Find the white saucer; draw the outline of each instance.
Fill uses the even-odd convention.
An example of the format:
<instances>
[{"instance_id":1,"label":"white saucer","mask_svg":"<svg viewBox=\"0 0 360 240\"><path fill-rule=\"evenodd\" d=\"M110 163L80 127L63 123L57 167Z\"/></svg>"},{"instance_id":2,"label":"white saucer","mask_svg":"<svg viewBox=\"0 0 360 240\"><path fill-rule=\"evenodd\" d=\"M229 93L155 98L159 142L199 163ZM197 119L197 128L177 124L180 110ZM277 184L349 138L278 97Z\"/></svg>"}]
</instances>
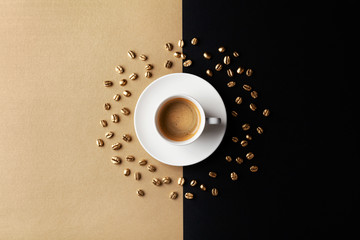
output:
<instances>
[{"instance_id":1,"label":"white saucer","mask_svg":"<svg viewBox=\"0 0 360 240\"><path fill-rule=\"evenodd\" d=\"M176 166L183 166L195 164L205 159L213 153L222 141L226 128L227 119L225 106L221 97L214 87L206 81L199 77L188 73L175 73L161 77L150 84L143 92L139 98L135 109L134 118L135 131L140 142L144 149L153 157L163 163ZM207 125L202 134L195 142L185 145L177 146L167 142L160 136L155 128L154 121L154 116L156 109L163 99L176 94L183 94L191 96L201 104L207 117L217 117L221 118L221 125Z\"/></svg>"}]
</instances>

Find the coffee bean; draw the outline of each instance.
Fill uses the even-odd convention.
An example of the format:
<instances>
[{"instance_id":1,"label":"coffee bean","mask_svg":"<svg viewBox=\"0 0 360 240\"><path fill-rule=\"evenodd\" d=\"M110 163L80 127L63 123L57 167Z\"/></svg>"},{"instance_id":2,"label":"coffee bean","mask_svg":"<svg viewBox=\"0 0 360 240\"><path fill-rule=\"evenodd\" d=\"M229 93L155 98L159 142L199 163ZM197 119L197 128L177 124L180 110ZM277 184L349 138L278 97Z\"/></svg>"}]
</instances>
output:
<instances>
[{"instance_id":1,"label":"coffee bean","mask_svg":"<svg viewBox=\"0 0 360 240\"><path fill-rule=\"evenodd\" d=\"M135 172L134 175L134 179L138 181L139 180L141 179L141 173L139 172Z\"/></svg>"},{"instance_id":2,"label":"coffee bean","mask_svg":"<svg viewBox=\"0 0 360 240\"><path fill-rule=\"evenodd\" d=\"M124 89L123 94L125 97L130 97L131 96L131 92L127 90L125 90Z\"/></svg>"},{"instance_id":3,"label":"coffee bean","mask_svg":"<svg viewBox=\"0 0 360 240\"><path fill-rule=\"evenodd\" d=\"M243 159L240 157L236 157L235 161L239 164L242 164L243 163Z\"/></svg>"},{"instance_id":4,"label":"coffee bean","mask_svg":"<svg viewBox=\"0 0 360 240\"><path fill-rule=\"evenodd\" d=\"M178 46L181 48L185 47L184 46L184 41L183 40L179 40L178 42Z\"/></svg>"},{"instance_id":5,"label":"coffee bean","mask_svg":"<svg viewBox=\"0 0 360 240\"><path fill-rule=\"evenodd\" d=\"M203 55L204 58L207 59L211 59L211 54L207 52L204 52Z\"/></svg>"},{"instance_id":6,"label":"coffee bean","mask_svg":"<svg viewBox=\"0 0 360 240\"><path fill-rule=\"evenodd\" d=\"M125 159L129 162L131 162L135 161L135 157L132 155L127 155Z\"/></svg>"},{"instance_id":7,"label":"coffee bean","mask_svg":"<svg viewBox=\"0 0 360 240\"><path fill-rule=\"evenodd\" d=\"M233 71L231 69L227 69L227 74L229 77L233 77Z\"/></svg>"},{"instance_id":8,"label":"coffee bean","mask_svg":"<svg viewBox=\"0 0 360 240\"><path fill-rule=\"evenodd\" d=\"M192 61L189 59L190 60L186 60L183 64L184 67L188 67L192 65Z\"/></svg>"},{"instance_id":9,"label":"coffee bean","mask_svg":"<svg viewBox=\"0 0 360 240\"><path fill-rule=\"evenodd\" d=\"M235 51L233 53L234 58L235 57L239 57L239 53Z\"/></svg>"},{"instance_id":10,"label":"coffee bean","mask_svg":"<svg viewBox=\"0 0 360 240\"><path fill-rule=\"evenodd\" d=\"M137 163L141 166L143 166L147 164L147 160L141 160Z\"/></svg>"},{"instance_id":11,"label":"coffee bean","mask_svg":"<svg viewBox=\"0 0 360 240\"><path fill-rule=\"evenodd\" d=\"M206 188L204 184L202 184L201 183L200 188L202 191L206 191Z\"/></svg>"},{"instance_id":12,"label":"coffee bean","mask_svg":"<svg viewBox=\"0 0 360 240\"><path fill-rule=\"evenodd\" d=\"M127 52L127 53L130 58L134 59L136 56L134 52L130 50Z\"/></svg>"},{"instance_id":13,"label":"coffee bean","mask_svg":"<svg viewBox=\"0 0 360 240\"><path fill-rule=\"evenodd\" d=\"M249 160L253 159L254 158L254 154L251 152L250 152L246 154L246 158Z\"/></svg>"},{"instance_id":14,"label":"coffee bean","mask_svg":"<svg viewBox=\"0 0 360 240\"><path fill-rule=\"evenodd\" d=\"M237 104L241 104L242 103L242 99L239 95L235 100L235 101Z\"/></svg>"},{"instance_id":15,"label":"coffee bean","mask_svg":"<svg viewBox=\"0 0 360 240\"><path fill-rule=\"evenodd\" d=\"M215 70L217 71L221 71L222 69L222 64L218 63L217 65L216 63Z\"/></svg>"},{"instance_id":16,"label":"coffee bean","mask_svg":"<svg viewBox=\"0 0 360 240\"><path fill-rule=\"evenodd\" d=\"M227 162L231 162L232 160L231 156L226 156L225 159Z\"/></svg>"},{"instance_id":17,"label":"coffee bean","mask_svg":"<svg viewBox=\"0 0 360 240\"><path fill-rule=\"evenodd\" d=\"M270 110L268 109L264 109L263 111L263 115L266 117L268 117L270 113Z\"/></svg>"},{"instance_id":18,"label":"coffee bean","mask_svg":"<svg viewBox=\"0 0 360 240\"><path fill-rule=\"evenodd\" d=\"M138 196L142 196L141 197L145 195L145 193L142 189L138 189L136 192Z\"/></svg>"},{"instance_id":19,"label":"coffee bean","mask_svg":"<svg viewBox=\"0 0 360 240\"><path fill-rule=\"evenodd\" d=\"M132 171L128 168L125 168L123 172L124 176L129 176L131 172Z\"/></svg>"},{"instance_id":20,"label":"coffee bean","mask_svg":"<svg viewBox=\"0 0 360 240\"><path fill-rule=\"evenodd\" d=\"M170 43L166 43L165 45L165 49L169 51L171 51L173 49L173 45Z\"/></svg>"},{"instance_id":21,"label":"coffee bean","mask_svg":"<svg viewBox=\"0 0 360 240\"><path fill-rule=\"evenodd\" d=\"M197 182L196 180L191 180L190 185L191 186L196 186Z\"/></svg>"},{"instance_id":22,"label":"coffee bean","mask_svg":"<svg viewBox=\"0 0 360 240\"><path fill-rule=\"evenodd\" d=\"M104 81L104 86L107 87L111 87L113 84L113 82L111 81Z\"/></svg>"},{"instance_id":23,"label":"coffee bean","mask_svg":"<svg viewBox=\"0 0 360 240\"><path fill-rule=\"evenodd\" d=\"M239 141L238 137L232 137L232 141L235 143L237 143Z\"/></svg>"},{"instance_id":24,"label":"coffee bean","mask_svg":"<svg viewBox=\"0 0 360 240\"><path fill-rule=\"evenodd\" d=\"M111 121L115 123L118 123L120 121L120 117L116 114L112 114L111 117Z\"/></svg>"},{"instance_id":25,"label":"coffee bean","mask_svg":"<svg viewBox=\"0 0 360 240\"><path fill-rule=\"evenodd\" d=\"M246 74L248 77L252 76L253 72L253 70L251 69L247 69L246 72Z\"/></svg>"},{"instance_id":26,"label":"coffee bean","mask_svg":"<svg viewBox=\"0 0 360 240\"><path fill-rule=\"evenodd\" d=\"M245 131L249 130L250 128L250 124L246 123L242 125L242 129Z\"/></svg>"},{"instance_id":27,"label":"coffee bean","mask_svg":"<svg viewBox=\"0 0 360 240\"><path fill-rule=\"evenodd\" d=\"M130 110L127 108L123 108L120 110L123 115L129 115L130 114Z\"/></svg>"},{"instance_id":28,"label":"coffee bean","mask_svg":"<svg viewBox=\"0 0 360 240\"><path fill-rule=\"evenodd\" d=\"M186 192L188 193L184 193L186 194L184 195L186 199L189 199L190 200L194 198L194 195L192 193Z\"/></svg>"},{"instance_id":29,"label":"coffee bean","mask_svg":"<svg viewBox=\"0 0 360 240\"><path fill-rule=\"evenodd\" d=\"M112 144L112 149L114 150L118 150L122 148L122 144L120 143L116 143Z\"/></svg>"},{"instance_id":30,"label":"coffee bean","mask_svg":"<svg viewBox=\"0 0 360 240\"><path fill-rule=\"evenodd\" d=\"M127 84L127 80L125 79L123 79L119 81L119 85L121 86L125 86Z\"/></svg>"},{"instance_id":31,"label":"coffee bean","mask_svg":"<svg viewBox=\"0 0 360 240\"><path fill-rule=\"evenodd\" d=\"M163 177L162 180L163 183L166 184L170 184L171 182L171 178L169 177Z\"/></svg>"},{"instance_id":32,"label":"coffee bean","mask_svg":"<svg viewBox=\"0 0 360 240\"><path fill-rule=\"evenodd\" d=\"M98 147L103 147L104 145L104 141L102 139L98 139L97 138L96 143Z\"/></svg>"},{"instance_id":33,"label":"coffee bean","mask_svg":"<svg viewBox=\"0 0 360 240\"><path fill-rule=\"evenodd\" d=\"M101 120L100 123L102 127L107 127L108 125L107 121L105 120Z\"/></svg>"},{"instance_id":34,"label":"coffee bean","mask_svg":"<svg viewBox=\"0 0 360 240\"><path fill-rule=\"evenodd\" d=\"M225 52L226 49L224 49L226 48L222 46L218 48L218 51L221 53Z\"/></svg>"},{"instance_id":35,"label":"coffee bean","mask_svg":"<svg viewBox=\"0 0 360 240\"><path fill-rule=\"evenodd\" d=\"M262 127L257 127L257 129L256 129L258 133L259 134L263 134L263 130L264 131Z\"/></svg>"},{"instance_id":36,"label":"coffee bean","mask_svg":"<svg viewBox=\"0 0 360 240\"><path fill-rule=\"evenodd\" d=\"M255 90L250 93L250 94L252 98L256 99L258 96L258 94Z\"/></svg>"},{"instance_id":37,"label":"coffee bean","mask_svg":"<svg viewBox=\"0 0 360 240\"><path fill-rule=\"evenodd\" d=\"M148 71L147 70L144 74L144 75L146 78L150 78L152 75L152 73Z\"/></svg>"},{"instance_id":38,"label":"coffee bean","mask_svg":"<svg viewBox=\"0 0 360 240\"><path fill-rule=\"evenodd\" d=\"M145 61L147 60L147 56L143 54L142 53L139 57L140 60Z\"/></svg>"},{"instance_id":39,"label":"coffee bean","mask_svg":"<svg viewBox=\"0 0 360 240\"><path fill-rule=\"evenodd\" d=\"M174 57L179 58L181 57L181 53L179 52L175 52L174 55Z\"/></svg>"},{"instance_id":40,"label":"coffee bean","mask_svg":"<svg viewBox=\"0 0 360 240\"><path fill-rule=\"evenodd\" d=\"M233 117L237 117L238 115L239 114L235 111L232 111L231 113Z\"/></svg>"},{"instance_id":41,"label":"coffee bean","mask_svg":"<svg viewBox=\"0 0 360 240\"><path fill-rule=\"evenodd\" d=\"M106 138L109 139L113 137L114 135L114 133L110 131L111 132L107 132L105 135Z\"/></svg>"},{"instance_id":42,"label":"coffee bean","mask_svg":"<svg viewBox=\"0 0 360 240\"><path fill-rule=\"evenodd\" d=\"M155 172L156 171L156 167L152 165L149 164L147 167L148 171L153 172Z\"/></svg>"},{"instance_id":43,"label":"coffee bean","mask_svg":"<svg viewBox=\"0 0 360 240\"><path fill-rule=\"evenodd\" d=\"M229 65L230 63L230 56L225 56L223 60L223 61L225 65Z\"/></svg>"},{"instance_id":44,"label":"coffee bean","mask_svg":"<svg viewBox=\"0 0 360 240\"><path fill-rule=\"evenodd\" d=\"M218 196L218 189L216 188L212 188L211 192L213 196Z\"/></svg>"},{"instance_id":45,"label":"coffee bean","mask_svg":"<svg viewBox=\"0 0 360 240\"><path fill-rule=\"evenodd\" d=\"M227 85L230 89L230 87L234 87L236 84L236 82L232 81L231 81L227 83Z\"/></svg>"},{"instance_id":46,"label":"coffee bean","mask_svg":"<svg viewBox=\"0 0 360 240\"><path fill-rule=\"evenodd\" d=\"M119 101L121 99L121 95L119 94L115 94L113 98L115 101Z\"/></svg>"},{"instance_id":47,"label":"coffee bean","mask_svg":"<svg viewBox=\"0 0 360 240\"><path fill-rule=\"evenodd\" d=\"M167 60L164 65L166 69L167 68L171 68L172 66L172 62L169 60Z\"/></svg>"},{"instance_id":48,"label":"coffee bean","mask_svg":"<svg viewBox=\"0 0 360 240\"><path fill-rule=\"evenodd\" d=\"M232 172L230 175L231 179L234 181L238 180L238 176L236 172Z\"/></svg>"},{"instance_id":49,"label":"coffee bean","mask_svg":"<svg viewBox=\"0 0 360 240\"><path fill-rule=\"evenodd\" d=\"M125 133L122 137L122 138L125 142L129 142L133 139L132 138L130 135L126 134Z\"/></svg>"},{"instance_id":50,"label":"coffee bean","mask_svg":"<svg viewBox=\"0 0 360 240\"><path fill-rule=\"evenodd\" d=\"M246 138L248 140L252 140L252 139L251 135L248 135L247 133Z\"/></svg>"},{"instance_id":51,"label":"coffee bean","mask_svg":"<svg viewBox=\"0 0 360 240\"><path fill-rule=\"evenodd\" d=\"M110 103L105 103L104 105L104 109L107 110L111 109L111 107Z\"/></svg>"},{"instance_id":52,"label":"coffee bean","mask_svg":"<svg viewBox=\"0 0 360 240\"><path fill-rule=\"evenodd\" d=\"M211 77L213 76L213 72L209 69L207 69L206 72L207 75Z\"/></svg>"},{"instance_id":53,"label":"coffee bean","mask_svg":"<svg viewBox=\"0 0 360 240\"><path fill-rule=\"evenodd\" d=\"M186 54L182 53L181 52L180 58L184 60L186 59Z\"/></svg>"},{"instance_id":54,"label":"coffee bean","mask_svg":"<svg viewBox=\"0 0 360 240\"><path fill-rule=\"evenodd\" d=\"M132 73L129 77L129 79L134 80L136 80L138 76L136 73Z\"/></svg>"},{"instance_id":55,"label":"coffee bean","mask_svg":"<svg viewBox=\"0 0 360 240\"><path fill-rule=\"evenodd\" d=\"M170 199L176 199L178 197L178 193L176 192L171 192L169 196Z\"/></svg>"},{"instance_id":56,"label":"coffee bean","mask_svg":"<svg viewBox=\"0 0 360 240\"><path fill-rule=\"evenodd\" d=\"M238 67L237 71L235 71L239 74L242 74L244 72L244 68L242 67Z\"/></svg>"},{"instance_id":57,"label":"coffee bean","mask_svg":"<svg viewBox=\"0 0 360 240\"><path fill-rule=\"evenodd\" d=\"M198 41L198 39L197 38L193 38L191 41L192 46L193 45L197 45Z\"/></svg>"},{"instance_id":58,"label":"coffee bean","mask_svg":"<svg viewBox=\"0 0 360 240\"><path fill-rule=\"evenodd\" d=\"M153 177L152 182L155 186L160 186L162 183L160 179L158 178L154 178Z\"/></svg>"},{"instance_id":59,"label":"coffee bean","mask_svg":"<svg viewBox=\"0 0 360 240\"><path fill-rule=\"evenodd\" d=\"M242 147L246 147L248 144L249 143L245 140L242 140L240 143Z\"/></svg>"},{"instance_id":60,"label":"coffee bean","mask_svg":"<svg viewBox=\"0 0 360 240\"><path fill-rule=\"evenodd\" d=\"M258 166L253 165L253 166L250 167L250 171L253 172L257 172L258 170Z\"/></svg>"},{"instance_id":61,"label":"coffee bean","mask_svg":"<svg viewBox=\"0 0 360 240\"><path fill-rule=\"evenodd\" d=\"M113 156L111 159L111 161L112 163L117 165L121 163L121 161L122 161L120 157L116 156Z\"/></svg>"},{"instance_id":62,"label":"coffee bean","mask_svg":"<svg viewBox=\"0 0 360 240\"><path fill-rule=\"evenodd\" d=\"M243 89L247 91L251 91L252 88L250 88L252 87L246 84L244 84L243 87Z\"/></svg>"},{"instance_id":63,"label":"coffee bean","mask_svg":"<svg viewBox=\"0 0 360 240\"><path fill-rule=\"evenodd\" d=\"M121 66L119 65L115 67L115 71L120 74L122 74L124 72L124 68Z\"/></svg>"},{"instance_id":64,"label":"coffee bean","mask_svg":"<svg viewBox=\"0 0 360 240\"><path fill-rule=\"evenodd\" d=\"M178 178L178 185L183 186L185 182L185 179L183 177L179 177L181 178Z\"/></svg>"},{"instance_id":65,"label":"coffee bean","mask_svg":"<svg viewBox=\"0 0 360 240\"><path fill-rule=\"evenodd\" d=\"M249 106L252 111L255 111L257 108L255 104L253 103L252 102Z\"/></svg>"},{"instance_id":66,"label":"coffee bean","mask_svg":"<svg viewBox=\"0 0 360 240\"><path fill-rule=\"evenodd\" d=\"M144 69L145 67L145 70L149 70L153 69L153 66L150 64L146 64L148 65L145 65Z\"/></svg>"},{"instance_id":67,"label":"coffee bean","mask_svg":"<svg viewBox=\"0 0 360 240\"><path fill-rule=\"evenodd\" d=\"M211 172L213 171L209 172L209 176L213 178L216 178L217 177L217 173L215 172Z\"/></svg>"}]
</instances>

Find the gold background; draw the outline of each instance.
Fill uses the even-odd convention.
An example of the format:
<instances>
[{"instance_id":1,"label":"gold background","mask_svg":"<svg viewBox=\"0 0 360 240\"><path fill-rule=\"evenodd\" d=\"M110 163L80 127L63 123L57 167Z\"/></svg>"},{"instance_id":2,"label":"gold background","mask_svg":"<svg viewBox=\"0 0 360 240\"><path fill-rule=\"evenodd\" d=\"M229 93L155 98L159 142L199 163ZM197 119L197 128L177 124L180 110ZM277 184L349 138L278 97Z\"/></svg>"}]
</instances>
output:
<instances>
[{"instance_id":1,"label":"gold background","mask_svg":"<svg viewBox=\"0 0 360 240\"><path fill-rule=\"evenodd\" d=\"M182 2L177 0L147 1L94 1L2 0L0 4L0 112L0 162L0 239L179 239L183 238L183 217L182 189L176 183L176 178L182 175L182 168L167 166L149 157L137 141L133 125L133 114L137 98L148 84L160 76L172 72L181 72L181 62L174 59L164 48L165 41L175 44L182 35ZM113 95L124 90L117 82L122 78L127 78L132 71L140 74L138 80L130 81L126 87L133 95L129 98L122 97L118 103L112 100ZM151 177L171 176L174 181L169 185L158 187L152 185ZM140 171L143 177L138 183L132 176L126 177L122 176L123 167L129 167L133 172ZM130 48L138 54L144 53L149 57L148 61L132 60L126 56ZM157 167L158 171L151 173L136 163L144 158ZM145 63L151 63L155 66L151 80L143 77ZM123 157L123 164L116 166L109 161L114 154ZM123 143L123 149L115 152L109 147L117 140ZM120 113L121 122L114 125L110 120L111 113ZM133 136L132 143L124 143L120 138L126 132ZM165 69L162 64L168 59L172 59L174 63L172 70ZM118 75L113 69L120 63L126 70L123 75ZM174 190L181 194L177 200L170 200L167 195ZM105 148L98 148L94 142L98 137L105 140ZM125 106L131 110L131 116L121 116L120 109ZM114 138L106 141L104 135L109 129L115 132ZM138 159L132 163L124 161L126 154L132 154ZM114 87L103 88L103 80L114 80ZM143 188L147 194L140 199L135 192L137 188ZM100 119L107 119L110 127L102 128L99 124ZM106 112L102 105L109 101L113 108Z\"/></svg>"}]
</instances>

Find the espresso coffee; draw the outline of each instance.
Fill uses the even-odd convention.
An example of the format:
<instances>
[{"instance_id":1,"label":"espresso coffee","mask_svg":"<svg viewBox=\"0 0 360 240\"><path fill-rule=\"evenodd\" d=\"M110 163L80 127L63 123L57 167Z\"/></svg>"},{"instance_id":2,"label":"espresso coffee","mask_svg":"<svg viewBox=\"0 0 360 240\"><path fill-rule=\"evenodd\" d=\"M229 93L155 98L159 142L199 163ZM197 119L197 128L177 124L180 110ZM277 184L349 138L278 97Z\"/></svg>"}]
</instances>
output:
<instances>
[{"instance_id":1,"label":"espresso coffee","mask_svg":"<svg viewBox=\"0 0 360 240\"><path fill-rule=\"evenodd\" d=\"M199 129L201 116L200 115L200 111L194 103L187 99L179 97L177 98L171 99L163 104L159 110L157 117L157 121L158 129L164 137L174 141L185 141L192 138L196 133Z\"/></svg>"}]
</instances>

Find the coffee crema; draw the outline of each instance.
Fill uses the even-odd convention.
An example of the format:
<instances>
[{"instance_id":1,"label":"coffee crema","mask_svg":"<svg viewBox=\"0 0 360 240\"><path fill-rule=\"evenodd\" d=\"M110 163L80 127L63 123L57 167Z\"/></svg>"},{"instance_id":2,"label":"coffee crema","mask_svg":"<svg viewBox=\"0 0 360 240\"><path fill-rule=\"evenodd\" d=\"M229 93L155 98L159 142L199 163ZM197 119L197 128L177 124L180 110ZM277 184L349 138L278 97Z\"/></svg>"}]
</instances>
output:
<instances>
[{"instance_id":1,"label":"coffee crema","mask_svg":"<svg viewBox=\"0 0 360 240\"><path fill-rule=\"evenodd\" d=\"M191 101L187 99L179 97L177 98L171 99L163 104L159 110L157 116L157 127L160 132L164 137L174 141L185 141L192 138L197 132L199 128L201 119L200 112L196 105Z\"/></svg>"}]
</instances>

